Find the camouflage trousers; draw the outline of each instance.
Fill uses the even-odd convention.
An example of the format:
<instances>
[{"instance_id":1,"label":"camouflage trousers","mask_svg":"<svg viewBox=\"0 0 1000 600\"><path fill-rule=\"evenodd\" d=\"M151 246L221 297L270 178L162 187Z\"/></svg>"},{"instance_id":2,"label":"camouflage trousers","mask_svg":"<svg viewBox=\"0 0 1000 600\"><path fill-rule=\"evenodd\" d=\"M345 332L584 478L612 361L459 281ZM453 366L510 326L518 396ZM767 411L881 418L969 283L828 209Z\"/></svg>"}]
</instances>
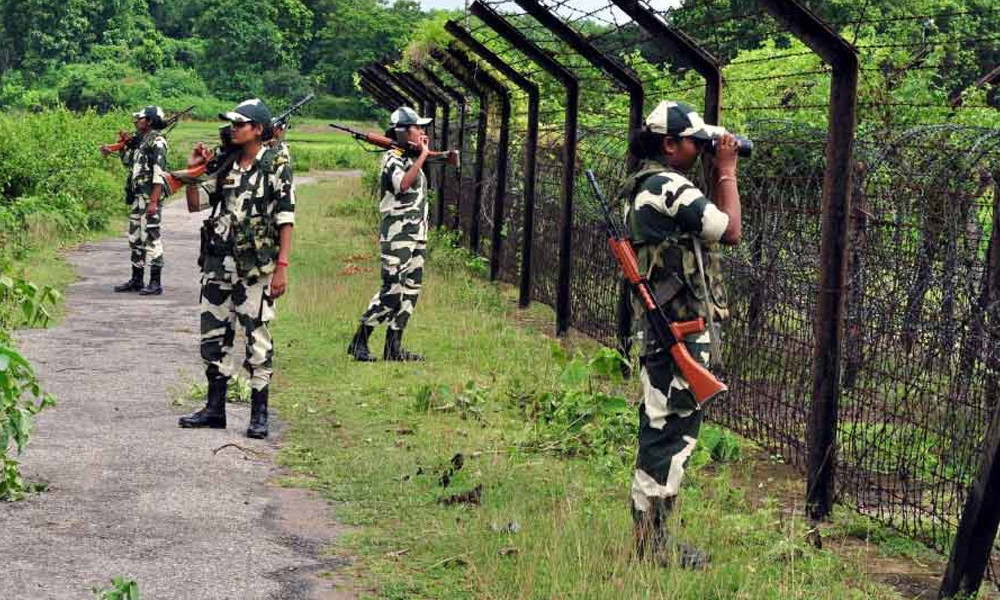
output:
<instances>
[{"instance_id":1,"label":"camouflage trousers","mask_svg":"<svg viewBox=\"0 0 1000 600\"><path fill-rule=\"evenodd\" d=\"M636 467L631 490L633 514L638 523L645 513L671 506L679 491L687 462L695 448L703 416L687 383L674 363L670 354L665 352L642 358L640 372L643 396L639 409L639 435ZM689 336L685 344L693 357L706 367L710 362L710 334L706 332Z\"/></svg>"},{"instance_id":2,"label":"camouflage trousers","mask_svg":"<svg viewBox=\"0 0 1000 600\"><path fill-rule=\"evenodd\" d=\"M230 377L234 373L232 354L237 327L241 327L246 337L244 368L250 377L251 388L261 390L268 386L273 370L273 342L267 325L275 317L274 302L270 295L271 275L260 278L256 283L249 285L233 273L230 278L220 279L203 276L201 292L200 348L208 379L219 376Z\"/></svg>"},{"instance_id":3,"label":"camouflage trousers","mask_svg":"<svg viewBox=\"0 0 1000 600\"><path fill-rule=\"evenodd\" d=\"M361 318L362 323L369 326L375 326L387 321L389 329L404 330L415 309L422 286L423 269L426 255L426 241L418 236L415 240L411 232L405 232L387 240L384 234L380 242L382 286L374 296Z\"/></svg>"},{"instance_id":4,"label":"camouflage trousers","mask_svg":"<svg viewBox=\"0 0 1000 600\"><path fill-rule=\"evenodd\" d=\"M160 228L162 213L162 202L158 204L156 215L147 215L146 210L149 199L143 196L138 196L132 201L129 217L128 239L130 248L131 263L136 268L141 269L148 265L162 267L164 262Z\"/></svg>"}]
</instances>

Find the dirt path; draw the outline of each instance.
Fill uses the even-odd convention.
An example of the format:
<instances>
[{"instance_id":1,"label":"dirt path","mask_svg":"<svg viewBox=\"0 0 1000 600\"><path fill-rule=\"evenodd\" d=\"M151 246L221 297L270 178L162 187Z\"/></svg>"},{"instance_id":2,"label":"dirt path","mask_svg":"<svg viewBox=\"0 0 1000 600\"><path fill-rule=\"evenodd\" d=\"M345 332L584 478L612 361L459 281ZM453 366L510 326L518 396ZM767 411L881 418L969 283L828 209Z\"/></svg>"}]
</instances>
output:
<instances>
[{"instance_id":1,"label":"dirt path","mask_svg":"<svg viewBox=\"0 0 1000 600\"><path fill-rule=\"evenodd\" d=\"M270 442L245 439L248 407L229 405L229 430L180 430L176 420L182 409L170 405L183 381L201 380L198 356L198 279L196 261L200 215L187 214L183 202L175 202L164 209L165 295L151 298L112 293L112 286L128 277L128 254L124 237L84 246L67 257L81 279L66 290L67 317L59 327L20 333L20 348L35 366L46 389L59 397L58 406L41 414L22 464L28 481L48 483L49 490L19 503L0 504L0 595L4 600L92 598L91 587L104 587L113 575L126 575L137 580L144 600L177 600L354 598L352 591L340 589L342 560L321 557L321 549L340 533L326 504L308 491L279 489L267 483L279 473L272 460L278 444L275 427ZM229 442L248 450L231 447L212 452Z\"/></svg>"}]
</instances>

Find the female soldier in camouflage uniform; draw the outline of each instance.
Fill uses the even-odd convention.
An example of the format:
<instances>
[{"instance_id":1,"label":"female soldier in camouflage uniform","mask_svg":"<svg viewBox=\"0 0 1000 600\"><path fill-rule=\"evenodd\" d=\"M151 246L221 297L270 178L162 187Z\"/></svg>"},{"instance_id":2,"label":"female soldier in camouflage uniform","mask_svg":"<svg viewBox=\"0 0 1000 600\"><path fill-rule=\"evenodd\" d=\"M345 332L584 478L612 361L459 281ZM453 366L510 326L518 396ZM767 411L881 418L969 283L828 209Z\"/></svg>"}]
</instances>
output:
<instances>
[{"instance_id":1,"label":"female soldier in camouflage uniform","mask_svg":"<svg viewBox=\"0 0 1000 600\"><path fill-rule=\"evenodd\" d=\"M402 348L401 342L403 331L415 307L421 290L422 274L426 253L428 207L426 198L427 180L421 169L430 155L425 127L433 119L420 117L413 109L403 106L391 115L390 122L398 142L409 142L420 149L416 157L401 150L389 150L384 154L380 182L382 197L379 209L381 214L380 239L382 285L361 317L359 327L348 349L348 353L357 361L375 361L368 348L368 340L376 325L389 321L383 356L385 360L418 361L424 358Z\"/></svg>"},{"instance_id":2,"label":"female soldier in camouflage uniform","mask_svg":"<svg viewBox=\"0 0 1000 600\"><path fill-rule=\"evenodd\" d=\"M709 127L691 107L679 102L662 102L647 118L643 128L633 134L629 149L644 161L637 172L626 180L619 195L628 207L627 222L638 255L640 271L646 274L669 318L684 321L702 317L709 323L723 321L728 315L718 244L737 244L741 235L741 210L736 180L737 146L735 138L718 127ZM668 351L651 338L642 309L636 306L636 326L642 345L640 359L643 396L640 406L640 425L637 462L632 487L632 504L638 554L664 563L675 559L684 567L701 568L709 562L705 552L669 540L665 522L675 503L687 459L694 450L703 414ZM691 170L706 143L718 139L714 178L714 204L682 173ZM708 367L718 333L712 326L705 333L692 336L685 342L692 356Z\"/></svg>"},{"instance_id":3,"label":"female soldier in camouflage uniform","mask_svg":"<svg viewBox=\"0 0 1000 600\"><path fill-rule=\"evenodd\" d=\"M157 295L162 293L161 278L163 263L163 251L160 233L162 210L161 196L166 186L167 143L160 131L164 126L164 113L160 107L149 106L134 114L137 133L119 152L122 162L129 171L126 186L126 202L130 207L128 238L131 251L132 275L130 280L113 288L117 292L127 292L138 291L140 295ZM150 266L150 283L143 287L144 268L147 262ZM100 149L105 156L111 151L106 145Z\"/></svg>"},{"instance_id":4,"label":"female soldier in camouflage uniform","mask_svg":"<svg viewBox=\"0 0 1000 600\"><path fill-rule=\"evenodd\" d=\"M226 427L225 403L228 379L232 374L231 356L237 324L243 328L246 338L246 359L243 365L251 378L251 418L247 437L262 438L267 436L269 382L272 372L273 344L267 325L275 316L274 302L286 290L288 261L291 245L295 203L291 167L278 149L264 144L270 135L271 113L259 99L242 102L233 112L220 114L220 118L232 122L233 142L240 150L203 184L186 188L188 207L191 212L212 208L202 228L201 352L208 381L208 401L204 409L180 419L180 427ZM198 145L188 165L195 166L204 161L204 146Z\"/></svg>"}]
</instances>

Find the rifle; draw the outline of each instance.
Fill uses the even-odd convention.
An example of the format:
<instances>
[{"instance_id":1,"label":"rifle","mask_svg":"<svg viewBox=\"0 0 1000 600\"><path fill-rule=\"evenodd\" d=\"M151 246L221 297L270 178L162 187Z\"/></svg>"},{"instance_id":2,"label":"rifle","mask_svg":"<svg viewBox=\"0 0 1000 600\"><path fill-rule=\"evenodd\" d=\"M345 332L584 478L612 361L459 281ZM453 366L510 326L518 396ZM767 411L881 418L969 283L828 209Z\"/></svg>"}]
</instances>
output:
<instances>
[{"instance_id":1,"label":"rifle","mask_svg":"<svg viewBox=\"0 0 1000 600\"><path fill-rule=\"evenodd\" d=\"M173 115L164 122L164 127L161 132L164 136L174 128L181 118L194 110L195 106L193 105ZM108 145L108 152L110 153L119 151L123 148L132 144L136 136L123 131L119 133L119 139L116 143Z\"/></svg>"},{"instance_id":2,"label":"rifle","mask_svg":"<svg viewBox=\"0 0 1000 600\"><path fill-rule=\"evenodd\" d=\"M637 256L630 240L614 218L611 209L600 188L592 171L588 169L585 174L603 210L607 224L611 252L621 268L632 290L640 299L645 309L647 320L661 347L669 350L674 362L689 385L691 391L699 405L728 390L727 386L693 358L684 343L684 336L705 331L705 322L703 318L685 322L671 321L656 300L648 279L639 272Z\"/></svg>"},{"instance_id":3,"label":"rifle","mask_svg":"<svg viewBox=\"0 0 1000 600\"><path fill-rule=\"evenodd\" d=\"M299 111L303 107L315 98L315 93L310 93L302 99L298 101L277 117L273 119L271 124L273 128L286 128L290 117Z\"/></svg>"},{"instance_id":4,"label":"rifle","mask_svg":"<svg viewBox=\"0 0 1000 600\"><path fill-rule=\"evenodd\" d=\"M228 168L236 158L239 148L232 143L232 125L226 125L219 128L220 144L214 152L208 151L203 152L202 156L206 161L197 166L173 172L167 174L169 193L174 193L184 185L198 183L206 173L214 173L224 168ZM272 128L287 127L289 119L303 107L315 98L315 93L310 93L298 101L277 117L272 119L271 124Z\"/></svg>"},{"instance_id":5,"label":"rifle","mask_svg":"<svg viewBox=\"0 0 1000 600\"><path fill-rule=\"evenodd\" d=\"M411 142L403 145L385 136L372 133L365 133L354 130L348 127L330 123L330 127L347 133L360 142L365 142L386 150L401 150L405 153L419 153L419 148ZM458 165L460 159L458 150L438 151L431 150L428 157L435 158L455 156L455 165Z\"/></svg>"}]
</instances>

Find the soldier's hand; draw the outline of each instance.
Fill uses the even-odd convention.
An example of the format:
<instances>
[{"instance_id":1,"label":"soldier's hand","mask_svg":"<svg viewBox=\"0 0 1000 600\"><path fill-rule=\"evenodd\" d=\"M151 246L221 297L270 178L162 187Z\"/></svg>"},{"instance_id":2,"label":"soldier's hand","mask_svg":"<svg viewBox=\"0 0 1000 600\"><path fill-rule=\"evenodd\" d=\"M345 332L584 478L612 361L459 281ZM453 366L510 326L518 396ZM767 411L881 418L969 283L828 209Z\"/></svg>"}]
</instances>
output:
<instances>
[{"instance_id":1,"label":"soldier's hand","mask_svg":"<svg viewBox=\"0 0 1000 600\"><path fill-rule=\"evenodd\" d=\"M199 141L193 149L191 155L188 160L188 167L190 168L199 166L206 163L210 154L203 143Z\"/></svg>"},{"instance_id":2,"label":"soldier's hand","mask_svg":"<svg viewBox=\"0 0 1000 600\"><path fill-rule=\"evenodd\" d=\"M100 151L101 151L103 157L107 157L111 152L109 146L105 144L100 147Z\"/></svg>"},{"instance_id":3,"label":"soldier's hand","mask_svg":"<svg viewBox=\"0 0 1000 600\"><path fill-rule=\"evenodd\" d=\"M717 140L717 145L715 155L715 166L720 173L735 173L738 160L738 142L732 134L726 133Z\"/></svg>"},{"instance_id":4,"label":"soldier's hand","mask_svg":"<svg viewBox=\"0 0 1000 600\"><path fill-rule=\"evenodd\" d=\"M459 154L458 150L450 150L448 154L447 161L448 164L456 166L459 164Z\"/></svg>"},{"instance_id":5,"label":"soldier's hand","mask_svg":"<svg viewBox=\"0 0 1000 600\"><path fill-rule=\"evenodd\" d=\"M287 286L287 268L281 265L278 265L271 280L270 289L271 296L273 299L277 299L285 293Z\"/></svg>"},{"instance_id":6,"label":"soldier's hand","mask_svg":"<svg viewBox=\"0 0 1000 600\"><path fill-rule=\"evenodd\" d=\"M158 203L152 201L148 203L146 210L146 216L152 216L156 215L158 208Z\"/></svg>"},{"instance_id":7,"label":"soldier's hand","mask_svg":"<svg viewBox=\"0 0 1000 600\"><path fill-rule=\"evenodd\" d=\"M426 135L421 135L419 139L419 147L421 156L426 158L429 154L430 150L429 145L429 137Z\"/></svg>"}]
</instances>

